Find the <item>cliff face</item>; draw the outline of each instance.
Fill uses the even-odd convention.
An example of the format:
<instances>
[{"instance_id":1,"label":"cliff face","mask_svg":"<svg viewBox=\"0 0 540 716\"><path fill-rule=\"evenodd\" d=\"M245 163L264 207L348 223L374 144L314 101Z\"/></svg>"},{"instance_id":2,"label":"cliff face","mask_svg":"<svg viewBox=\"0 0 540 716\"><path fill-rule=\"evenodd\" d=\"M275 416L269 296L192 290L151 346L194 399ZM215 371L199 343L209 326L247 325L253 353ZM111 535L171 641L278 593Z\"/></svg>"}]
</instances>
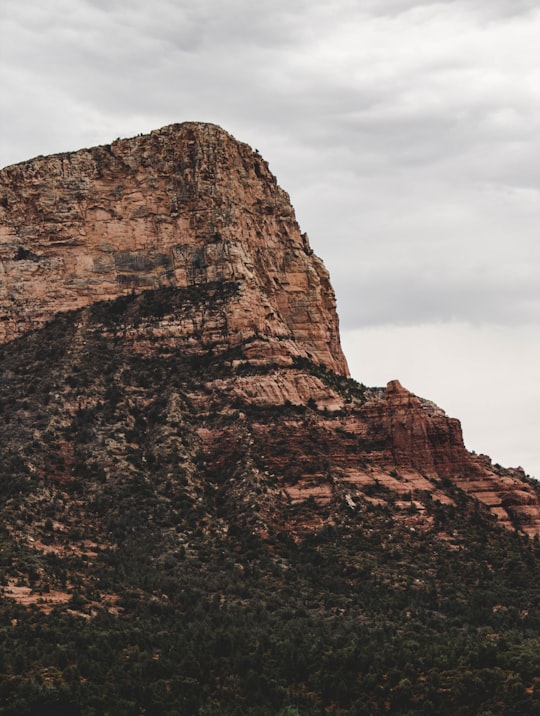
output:
<instances>
[{"instance_id":1,"label":"cliff face","mask_svg":"<svg viewBox=\"0 0 540 716\"><path fill-rule=\"evenodd\" d=\"M261 157L216 126L192 123L168 127L144 136L70 154L35 159L0 171L0 355L3 446L0 455L3 491L32 495L27 505L49 499L53 488L86 494L65 508L64 527L81 521L82 508L141 481L171 508L173 496L184 499L223 531L244 519L263 536L279 528L297 535L336 522L341 514L358 521L365 506L385 506L416 528L435 529L441 518L434 505L454 511L481 505L503 525L532 535L540 533L540 505L536 486L517 470L504 470L465 450L459 422L393 381L384 389L369 389L350 380L340 345L334 296L326 271L299 230L287 194L280 189ZM30 528L12 525L15 534L25 535Z\"/></svg>"},{"instance_id":2,"label":"cliff face","mask_svg":"<svg viewBox=\"0 0 540 716\"><path fill-rule=\"evenodd\" d=\"M311 251L306 236L301 234L287 194L279 188L262 157L214 125L189 123L170 126L147 135L88 150L36 159L0 171L0 340L4 342L42 325L56 313L127 294L162 287L183 287L217 281L238 281L241 293L233 311L227 315L227 325L215 328L219 336L210 336L211 328L205 325L206 337L232 345L255 340L261 357L285 360L301 355L345 375L348 369L340 347L334 296L323 264Z\"/></svg>"}]
</instances>

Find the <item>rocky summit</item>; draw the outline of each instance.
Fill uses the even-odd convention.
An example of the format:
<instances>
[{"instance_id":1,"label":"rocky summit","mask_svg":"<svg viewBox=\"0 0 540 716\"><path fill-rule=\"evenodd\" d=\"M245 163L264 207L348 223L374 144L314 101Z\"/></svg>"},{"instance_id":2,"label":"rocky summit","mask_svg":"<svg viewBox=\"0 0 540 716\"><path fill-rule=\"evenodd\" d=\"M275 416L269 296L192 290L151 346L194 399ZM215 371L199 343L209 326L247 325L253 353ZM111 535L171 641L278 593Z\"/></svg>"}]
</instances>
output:
<instances>
[{"instance_id":1,"label":"rocky summit","mask_svg":"<svg viewBox=\"0 0 540 716\"><path fill-rule=\"evenodd\" d=\"M340 344L335 298L326 270L299 229L291 203L260 155L215 125L189 122L99 147L30 160L0 171L0 478L2 566L0 680L0 714L241 714L515 713L536 713L540 684L531 661L540 651L532 633L539 624L540 489L520 468L507 469L465 449L459 421L393 380L385 387L368 387L351 379Z\"/></svg>"},{"instance_id":2,"label":"rocky summit","mask_svg":"<svg viewBox=\"0 0 540 716\"><path fill-rule=\"evenodd\" d=\"M193 316L192 325L181 330L200 334L202 342L236 345L253 341L257 355L284 361L300 354L340 374L347 374L347 366L340 348L334 296L325 267L310 249L306 235L301 234L287 194L279 188L264 159L215 125L189 123L174 125L144 136L88 150L42 158L10 167L0 173L0 294L1 338L4 342L38 327L59 312L143 290L236 282L240 291L229 311L216 325L206 324L202 316Z\"/></svg>"}]
</instances>

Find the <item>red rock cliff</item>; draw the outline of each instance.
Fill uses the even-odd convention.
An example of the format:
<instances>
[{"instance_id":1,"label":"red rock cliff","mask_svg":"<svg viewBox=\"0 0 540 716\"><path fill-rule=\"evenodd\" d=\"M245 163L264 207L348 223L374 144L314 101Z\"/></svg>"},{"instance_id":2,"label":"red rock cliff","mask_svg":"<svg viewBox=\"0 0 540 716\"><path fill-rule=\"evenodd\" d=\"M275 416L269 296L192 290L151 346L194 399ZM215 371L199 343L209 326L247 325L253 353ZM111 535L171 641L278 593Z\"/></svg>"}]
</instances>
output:
<instances>
[{"instance_id":1,"label":"red rock cliff","mask_svg":"<svg viewBox=\"0 0 540 716\"><path fill-rule=\"evenodd\" d=\"M0 176L0 341L5 342L43 324L56 313L128 293L165 286L183 286L214 281L239 281L241 294L234 312L228 315L228 342L244 342L249 337L259 341L258 354L274 360L288 361L291 356L304 356L341 374L349 373L340 345L335 300L326 269L310 249L306 235L301 234L287 194L277 184L264 159L214 124L187 123L169 126L146 135L87 150L36 159L3 169Z\"/></svg>"}]
</instances>

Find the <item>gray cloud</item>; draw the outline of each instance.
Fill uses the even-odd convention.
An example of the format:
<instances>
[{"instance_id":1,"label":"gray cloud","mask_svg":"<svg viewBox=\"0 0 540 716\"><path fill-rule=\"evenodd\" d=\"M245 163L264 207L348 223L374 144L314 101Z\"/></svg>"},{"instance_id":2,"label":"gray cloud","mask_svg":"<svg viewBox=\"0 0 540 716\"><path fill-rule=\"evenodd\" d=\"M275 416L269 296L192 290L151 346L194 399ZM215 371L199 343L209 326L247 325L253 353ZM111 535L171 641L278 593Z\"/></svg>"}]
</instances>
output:
<instances>
[{"instance_id":1,"label":"gray cloud","mask_svg":"<svg viewBox=\"0 0 540 716\"><path fill-rule=\"evenodd\" d=\"M420 8L429 8L438 13L445 6L449 9L458 11L462 8L466 13L473 13L478 17L486 19L505 19L529 14L537 10L536 0L516 0L512 2L505 0L497 0L487 3L482 0L370 0L364 4L372 15L376 16L395 15L414 11Z\"/></svg>"},{"instance_id":2,"label":"gray cloud","mask_svg":"<svg viewBox=\"0 0 540 716\"><path fill-rule=\"evenodd\" d=\"M0 156L8 163L41 153L71 149L145 131L169 122L196 119L216 122L260 149L293 199L301 222L332 271L346 327L394 321L414 323L432 317L499 322L535 319L534 283L529 273L538 259L536 229L540 187L539 140L534 130L540 106L537 36L540 20L532 2L415 2L411 0L312 2L187 1L119 2L54 0L45 7L35 0L25 3L6 0L0 11L2 26L7 28L2 46L0 110L4 129L0 142ZM500 300L501 264L515 283ZM373 306L371 315L356 306Z\"/></svg>"}]
</instances>

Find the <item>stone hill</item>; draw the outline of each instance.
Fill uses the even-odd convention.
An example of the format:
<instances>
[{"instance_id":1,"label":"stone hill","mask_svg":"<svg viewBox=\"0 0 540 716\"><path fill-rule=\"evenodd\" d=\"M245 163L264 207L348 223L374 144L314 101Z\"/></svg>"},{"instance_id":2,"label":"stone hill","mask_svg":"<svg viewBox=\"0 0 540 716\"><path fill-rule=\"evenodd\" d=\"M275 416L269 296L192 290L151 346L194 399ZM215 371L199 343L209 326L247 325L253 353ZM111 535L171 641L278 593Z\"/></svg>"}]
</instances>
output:
<instances>
[{"instance_id":1,"label":"stone hill","mask_svg":"<svg viewBox=\"0 0 540 716\"><path fill-rule=\"evenodd\" d=\"M10 467L12 479L48 492L51 485L100 479L115 482L119 463L125 475L146 474L169 444L168 475L173 475L183 428L189 423L190 444L181 450L190 484L226 481L230 494L237 494L247 475L251 486L240 500L254 500L261 514L253 518L263 532L271 530L271 521L287 526L289 506L306 505L314 509L293 530L312 529L332 521L335 510L357 511L361 502L391 506L401 517L427 529L434 524L431 503L457 506L456 490L480 502L502 525L534 535L540 532L540 507L536 485L518 470L505 470L465 450L459 422L392 380L385 389L369 389L350 380L340 344L334 296L327 273L299 228L287 194L278 185L261 156L214 125L186 123L102 147L36 159L4 169L0 174L0 308L4 381L4 460L17 453L17 471ZM151 361L168 376L172 360L180 377L182 360L208 368L172 386L139 377L128 390L126 374L134 374L133 360ZM168 407L151 429L179 434L159 447L145 444L145 433L134 431L137 415L157 400L152 391L162 392ZM273 500L256 500L252 486L262 480ZM54 356L55 373L40 361L40 354ZM82 414L93 425L90 440L87 427L80 433ZM110 413L110 394L115 393L119 414ZM52 330L63 315L65 336ZM89 378L97 361L104 374ZM20 444L25 431L33 450ZM138 454L137 467L128 455ZM20 402L12 400L15 385Z\"/></svg>"}]
</instances>

